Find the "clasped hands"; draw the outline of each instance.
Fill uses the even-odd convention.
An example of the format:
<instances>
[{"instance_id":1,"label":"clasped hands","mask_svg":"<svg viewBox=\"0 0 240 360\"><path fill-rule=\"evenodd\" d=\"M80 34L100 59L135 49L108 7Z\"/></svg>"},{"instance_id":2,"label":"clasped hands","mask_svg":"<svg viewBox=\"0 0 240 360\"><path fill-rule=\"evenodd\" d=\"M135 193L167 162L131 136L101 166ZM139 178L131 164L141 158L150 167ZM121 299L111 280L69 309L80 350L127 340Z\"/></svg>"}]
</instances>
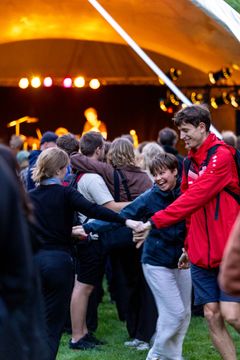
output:
<instances>
[{"instance_id":1,"label":"clasped hands","mask_svg":"<svg viewBox=\"0 0 240 360\"><path fill-rule=\"evenodd\" d=\"M80 240L85 240L88 236L88 235L84 230L83 226L81 225L76 225L78 226L73 226L72 229L72 236L78 238Z\"/></svg>"},{"instance_id":2,"label":"clasped hands","mask_svg":"<svg viewBox=\"0 0 240 360\"><path fill-rule=\"evenodd\" d=\"M129 219L127 219L125 223L125 225L133 230L133 240L136 244L136 247L139 248L142 244L147 236L151 227L151 223L149 222L143 223L142 221L138 221ZM81 240L85 240L86 239L88 235L85 231L82 225L79 225L72 227L72 236L77 238Z\"/></svg>"},{"instance_id":3,"label":"clasped hands","mask_svg":"<svg viewBox=\"0 0 240 360\"><path fill-rule=\"evenodd\" d=\"M139 248L143 243L148 235L151 228L151 224L149 221L145 223L144 223L141 221L127 220L126 223L127 226L133 229L133 242L137 243L136 244L136 248Z\"/></svg>"}]
</instances>

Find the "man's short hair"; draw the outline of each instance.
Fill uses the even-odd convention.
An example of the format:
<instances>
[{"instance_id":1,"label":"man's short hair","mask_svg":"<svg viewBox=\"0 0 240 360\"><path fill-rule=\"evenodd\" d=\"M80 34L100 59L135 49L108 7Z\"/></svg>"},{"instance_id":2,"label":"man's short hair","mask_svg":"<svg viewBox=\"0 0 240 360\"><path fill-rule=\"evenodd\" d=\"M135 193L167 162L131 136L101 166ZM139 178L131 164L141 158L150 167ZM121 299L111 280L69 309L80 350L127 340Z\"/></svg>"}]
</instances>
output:
<instances>
[{"instance_id":1,"label":"man's short hair","mask_svg":"<svg viewBox=\"0 0 240 360\"><path fill-rule=\"evenodd\" d=\"M80 150L82 154L88 156L92 156L98 147L101 148L103 147L104 143L104 139L100 132L90 131L89 131L82 136L80 140Z\"/></svg>"},{"instance_id":2,"label":"man's short hair","mask_svg":"<svg viewBox=\"0 0 240 360\"><path fill-rule=\"evenodd\" d=\"M72 153L80 151L79 150L79 142L75 137L74 135L70 134L67 134L63 135L58 138L56 143L58 147L62 149L70 156Z\"/></svg>"},{"instance_id":3,"label":"man's short hair","mask_svg":"<svg viewBox=\"0 0 240 360\"><path fill-rule=\"evenodd\" d=\"M151 161L149 165L149 169L152 175L154 176L160 171L164 169L168 169L172 171L176 169L178 169L178 161L176 157L172 154L168 153L161 153L157 155L151 160Z\"/></svg>"},{"instance_id":4,"label":"man's short hair","mask_svg":"<svg viewBox=\"0 0 240 360\"><path fill-rule=\"evenodd\" d=\"M176 126L178 127L185 123L188 123L194 125L192 126L198 127L201 122L205 124L207 133L209 131L211 124L211 115L209 110L206 105L190 105L180 110L174 115L173 120Z\"/></svg>"},{"instance_id":5,"label":"man's short hair","mask_svg":"<svg viewBox=\"0 0 240 360\"><path fill-rule=\"evenodd\" d=\"M172 129L168 127L164 127L166 128L161 129L158 134L158 138L157 140L159 144L163 146L166 145L171 146L175 146L178 140L178 136L175 130Z\"/></svg>"}]
</instances>

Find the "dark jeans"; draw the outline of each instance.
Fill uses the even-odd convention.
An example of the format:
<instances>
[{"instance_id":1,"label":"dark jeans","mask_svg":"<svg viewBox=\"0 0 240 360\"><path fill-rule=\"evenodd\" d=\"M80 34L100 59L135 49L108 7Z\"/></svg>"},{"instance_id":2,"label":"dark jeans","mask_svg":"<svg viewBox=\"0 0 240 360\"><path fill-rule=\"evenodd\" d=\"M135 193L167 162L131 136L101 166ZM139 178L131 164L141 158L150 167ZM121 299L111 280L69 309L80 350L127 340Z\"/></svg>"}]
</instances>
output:
<instances>
[{"instance_id":1,"label":"dark jeans","mask_svg":"<svg viewBox=\"0 0 240 360\"><path fill-rule=\"evenodd\" d=\"M67 314L68 309L70 305L70 300L72 288L73 276L73 264L71 256L68 252L60 250L41 250L36 256L36 261L39 267L42 285L42 290L44 302L47 327L47 337L46 341L48 342L51 353L48 360L55 360L57 353L59 344L63 330Z\"/></svg>"}]
</instances>

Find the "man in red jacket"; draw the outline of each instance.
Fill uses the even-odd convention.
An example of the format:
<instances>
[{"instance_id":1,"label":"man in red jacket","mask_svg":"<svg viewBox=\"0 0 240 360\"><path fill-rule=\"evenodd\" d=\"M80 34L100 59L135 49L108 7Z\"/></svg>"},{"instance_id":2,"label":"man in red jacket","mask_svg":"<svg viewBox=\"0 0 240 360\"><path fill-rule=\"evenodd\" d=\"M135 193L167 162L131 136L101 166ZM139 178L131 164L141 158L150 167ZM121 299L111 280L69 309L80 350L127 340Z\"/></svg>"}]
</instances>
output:
<instances>
[{"instance_id":1,"label":"man in red jacket","mask_svg":"<svg viewBox=\"0 0 240 360\"><path fill-rule=\"evenodd\" d=\"M173 119L180 132L180 136L189 152L187 161L190 166L184 168L181 190L182 194L177 200L164 210L159 211L143 226L139 227L140 235L136 234L135 241L143 240L145 232L151 227L162 228L167 227L183 219L188 219L188 233L185 246L191 263L191 270L195 296L195 304L204 305L204 315L207 320L211 337L214 345L224 360L237 360L234 344L224 324L224 319L240 333L240 298L228 296L220 290L217 279L224 248L226 244L229 234L239 212L238 198L240 194L238 175L234 157L235 150L221 141L210 131L211 119L209 110L205 107L200 105L193 105L185 108L176 113ZM217 144L218 146L207 162L208 150Z\"/></svg>"}]
</instances>

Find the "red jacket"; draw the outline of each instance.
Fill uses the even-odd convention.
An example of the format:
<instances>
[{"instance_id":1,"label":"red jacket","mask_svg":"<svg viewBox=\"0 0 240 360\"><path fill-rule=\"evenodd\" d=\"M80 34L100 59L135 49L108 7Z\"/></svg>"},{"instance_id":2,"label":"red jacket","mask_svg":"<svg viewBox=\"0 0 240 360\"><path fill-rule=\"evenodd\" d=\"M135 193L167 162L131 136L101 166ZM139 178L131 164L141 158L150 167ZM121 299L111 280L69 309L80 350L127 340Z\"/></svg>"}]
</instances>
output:
<instances>
[{"instance_id":1,"label":"red jacket","mask_svg":"<svg viewBox=\"0 0 240 360\"><path fill-rule=\"evenodd\" d=\"M214 268L219 266L222 258L224 248L228 238L232 226L235 221L239 211L239 206L236 200L228 193L223 189L226 187L235 193L240 194L240 190L238 184L238 176L235 161L233 155L235 150L221 141L213 134L209 134L207 138L197 151L190 151L189 156L193 161L193 165L186 175L184 170L181 189L183 193L179 198L166 209L155 213L152 219L157 228L161 228L169 226L183 219L188 219L188 235L186 241L186 246L190 260L194 264L204 268ZM211 158L207 166L201 166L204 160L206 160L208 149L217 144L223 144L217 148L215 153ZM219 195L219 209L217 203L218 193Z\"/></svg>"}]
</instances>

